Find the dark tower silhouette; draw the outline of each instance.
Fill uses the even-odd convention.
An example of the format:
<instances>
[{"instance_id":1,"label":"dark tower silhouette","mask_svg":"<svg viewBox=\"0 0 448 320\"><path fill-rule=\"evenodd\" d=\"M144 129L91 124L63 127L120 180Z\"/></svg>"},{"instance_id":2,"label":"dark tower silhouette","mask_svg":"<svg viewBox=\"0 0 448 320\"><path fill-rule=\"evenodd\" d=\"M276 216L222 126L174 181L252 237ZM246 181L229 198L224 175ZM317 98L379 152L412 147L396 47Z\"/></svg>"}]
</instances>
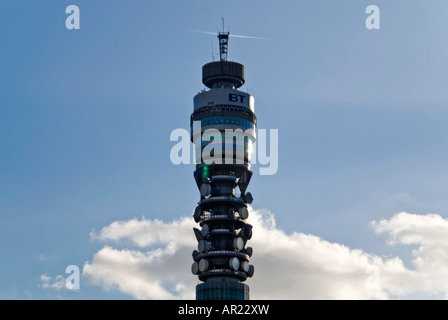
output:
<instances>
[{"instance_id":1,"label":"dark tower silhouette","mask_svg":"<svg viewBox=\"0 0 448 320\"><path fill-rule=\"evenodd\" d=\"M211 62L204 65L202 69L202 83L211 90L205 90L194 97L194 110L191 116L191 141L195 144L196 154L196 168L194 175L201 196L193 216L202 229L194 228L194 232L198 242L198 249L193 251L192 273L198 276L202 282L196 286L196 300L219 300L226 299L249 300L249 286L243 282L254 274L254 267L248 263L253 250L245 245L252 235L252 226L246 222L248 215L247 205L252 202L252 195L245 192L252 176L250 169L250 157L256 138L256 117L254 113L254 100L252 96L236 89L245 84L245 67L240 63L227 61L228 53L229 32L218 32L220 61ZM237 186L241 192L238 196L235 191Z\"/></svg>"}]
</instances>

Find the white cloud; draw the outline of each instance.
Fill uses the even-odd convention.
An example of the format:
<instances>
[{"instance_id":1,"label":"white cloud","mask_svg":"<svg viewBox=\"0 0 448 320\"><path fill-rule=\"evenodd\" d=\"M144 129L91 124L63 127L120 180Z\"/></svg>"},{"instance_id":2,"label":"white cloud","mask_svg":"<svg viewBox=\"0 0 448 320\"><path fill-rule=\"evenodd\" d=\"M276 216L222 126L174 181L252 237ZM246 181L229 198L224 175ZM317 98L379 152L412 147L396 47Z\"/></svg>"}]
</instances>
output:
<instances>
[{"instance_id":1,"label":"white cloud","mask_svg":"<svg viewBox=\"0 0 448 320\"><path fill-rule=\"evenodd\" d=\"M194 223L193 218L184 218L168 223L158 220L147 220L143 218L140 220L134 219L127 221L118 221L114 222L108 226L103 228L99 234L95 233L94 231L90 234L92 238L102 241L107 241L118 242L124 240L132 241L130 242L139 247L146 247L155 244L170 244L172 250L175 250L177 245L182 245L182 240L188 239L192 241L195 239L191 229L193 227L198 225Z\"/></svg>"},{"instance_id":2,"label":"white cloud","mask_svg":"<svg viewBox=\"0 0 448 320\"><path fill-rule=\"evenodd\" d=\"M402 212L397 214L388 220L384 219L377 222L372 222L373 227L378 234L387 234L391 245L398 243L409 245L415 245L417 248L412 250L413 262L416 273L412 280L413 285L421 291L441 293L448 299L448 244L446 240L448 232L448 220L436 214L419 215Z\"/></svg>"},{"instance_id":3,"label":"white cloud","mask_svg":"<svg viewBox=\"0 0 448 320\"><path fill-rule=\"evenodd\" d=\"M117 242L124 240L129 241L138 247L157 246L145 252L137 250L117 250L108 245L95 254L91 263L87 262L84 266L83 275L93 283L100 285L107 290L117 289L134 297L140 299L195 299L193 290L196 278L189 272L192 261L191 253L196 245L192 228L195 224L192 218L183 218L169 223L164 223L158 220L132 220L124 222L118 221L102 229L99 234L91 233L92 237L99 240Z\"/></svg>"},{"instance_id":4,"label":"white cloud","mask_svg":"<svg viewBox=\"0 0 448 320\"><path fill-rule=\"evenodd\" d=\"M251 286L251 299L383 299L404 297L416 293L442 294L448 297L448 244L445 244L444 237L448 230L448 221L437 215L416 215L402 212L387 220L371 223L376 233L388 235L391 243L413 244L418 246L413 252L414 269L407 268L399 257L384 258L339 244L326 241L316 236L299 233L287 234L275 225L274 215L265 210L251 211L250 222L254 227L254 234L249 243L255 249L251 262L255 267L255 276L247 282ZM137 249L117 249L107 245L93 256L92 261L84 264L83 277L107 290L115 289L139 299L194 299L194 288L198 281L189 271L192 261L191 252L197 245L192 229L195 224L192 218L186 217L169 223L146 219L115 222L104 228L98 233L92 232L91 236L97 240L119 244L124 243L135 245Z\"/></svg>"},{"instance_id":5,"label":"white cloud","mask_svg":"<svg viewBox=\"0 0 448 320\"><path fill-rule=\"evenodd\" d=\"M65 279L62 275L58 275L54 278L45 274L44 274L40 276L40 282L37 287L40 287L44 289L51 289L60 290L65 287Z\"/></svg>"}]
</instances>

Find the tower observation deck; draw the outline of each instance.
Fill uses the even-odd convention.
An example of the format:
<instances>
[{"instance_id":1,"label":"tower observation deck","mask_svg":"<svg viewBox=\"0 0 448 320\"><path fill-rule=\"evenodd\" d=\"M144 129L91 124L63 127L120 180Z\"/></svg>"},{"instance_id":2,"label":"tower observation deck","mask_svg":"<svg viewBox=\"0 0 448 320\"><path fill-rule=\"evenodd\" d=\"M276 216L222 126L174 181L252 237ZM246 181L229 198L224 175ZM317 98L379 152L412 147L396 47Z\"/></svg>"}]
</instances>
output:
<instances>
[{"instance_id":1,"label":"tower observation deck","mask_svg":"<svg viewBox=\"0 0 448 320\"><path fill-rule=\"evenodd\" d=\"M256 140L255 130L257 122L254 110L254 99L250 94L238 90L245 82L245 67L240 63L227 61L229 32L218 32L220 60L205 64L202 69L202 83L210 89L203 91L194 97L194 109L190 119L191 123L191 141L195 144L196 156L196 168L194 175L200 194L200 199L193 215L194 219L199 225L194 231L198 244L197 250L192 253L194 261L191 268L192 273L202 282L196 286L196 300L249 300L249 286L243 282L254 274L254 266L248 262L254 250L246 244L252 238L252 226L246 222L249 214L247 206L252 202L252 195L246 191L252 176L250 165L252 146ZM234 190L239 187L239 196Z\"/></svg>"}]
</instances>

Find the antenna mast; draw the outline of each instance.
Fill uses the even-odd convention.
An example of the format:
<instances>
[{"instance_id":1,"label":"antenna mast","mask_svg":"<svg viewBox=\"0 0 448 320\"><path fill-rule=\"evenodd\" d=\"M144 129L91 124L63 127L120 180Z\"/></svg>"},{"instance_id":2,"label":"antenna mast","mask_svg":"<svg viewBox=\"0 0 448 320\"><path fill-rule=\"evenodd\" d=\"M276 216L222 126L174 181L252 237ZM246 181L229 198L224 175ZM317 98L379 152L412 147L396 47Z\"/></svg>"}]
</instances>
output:
<instances>
[{"instance_id":1,"label":"antenna mast","mask_svg":"<svg viewBox=\"0 0 448 320\"><path fill-rule=\"evenodd\" d=\"M227 61L228 51L228 44L230 32L225 32L224 29L224 18L222 18L222 32L219 32L218 35L219 42L220 56L220 60L223 61Z\"/></svg>"}]
</instances>

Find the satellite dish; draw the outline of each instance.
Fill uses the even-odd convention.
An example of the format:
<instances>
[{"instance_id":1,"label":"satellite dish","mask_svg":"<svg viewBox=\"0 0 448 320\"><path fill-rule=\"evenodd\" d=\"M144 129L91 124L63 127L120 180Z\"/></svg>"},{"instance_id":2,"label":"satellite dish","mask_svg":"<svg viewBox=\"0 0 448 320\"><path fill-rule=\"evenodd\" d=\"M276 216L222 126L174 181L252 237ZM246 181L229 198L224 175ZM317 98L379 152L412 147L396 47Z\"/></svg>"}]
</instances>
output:
<instances>
[{"instance_id":1,"label":"satellite dish","mask_svg":"<svg viewBox=\"0 0 448 320\"><path fill-rule=\"evenodd\" d=\"M250 257L252 256L253 252L253 248L251 247L247 247L246 250L247 255Z\"/></svg>"},{"instance_id":2,"label":"satellite dish","mask_svg":"<svg viewBox=\"0 0 448 320\"><path fill-rule=\"evenodd\" d=\"M211 185L209 184L203 183L205 184L202 184L200 188L200 192L202 197L206 197L206 196L210 195L211 191Z\"/></svg>"},{"instance_id":3,"label":"satellite dish","mask_svg":"<svg viewBox=\"0 0 448 320\"><path fill-rule=\"evenodd\" d=\"M200 221L200 217L202 214L202 210L200 206L197 206L195 209L195 211L193 215L195 222L199 222Z\"/></svg>"},{"instance_id":4,"label":"satellite dish","mask_svg":"<svg viewBox=\"0 0 448 320\"><path fill-rule=\"evenodd\" d=\"M253 265L249 265L249 269L247 273L248 278L249 277L252 277L254 273L254 267Z\"/></svg>"},{"instance_id":5,"label":"satellite dish","mask_svg":"<svg viewBox=\"0 0 448 320\"><path fill-rule=\"evenodd\" d=\"M249 192L247 193L246 193L244 197L246 202L246 203L251 204L253 201L253 197L251 193Z\"/></svg>"},{"instance_id":6,"label":"satellite dish","mask_svg":"<svg viewBox=\"0 0 448 320\"><path fill-rule=\"evenodd\" d=\"M199 255L199 252L196 250L195 249L192 253L193 260L194 259Z\"/></svg>"},{"instance_id":7,"label":"satellite dish","mask_svg":"<svg viewBox=\"0 0 448 320\"><path fill-rule=\"evenodd\" d=\"M197 241L199 241L203 239L203 237L200 231L198 230L200 229L194 228L193 228Z\"/></svg>"},{"instance_id":8,"label":"satellite dish","mask_svg":"<svg viewBox=\"0 0 448 320\"><path fill-rule=\"evenodd\" d=\"M242 208L241 206L239 210L239 214L241 218L241 219L246 220L248 218L249 214L248 210L244 205Z\"/></svg>"},{"instance_id":9,"label":"satellite dish","mask_svg":"<svg viewBox=\"0 0 448 320\"><path fill-rule=\"evenodd\" d=\"M198 265L199 269L200 272L204 272L208 270L209 264L208 260L206 259L202 259L200 260Z\"/></svg>"},{"instance_id":10,"label":"satellite dish","mask_svg":"<svg viewBox=\"0 0 448 320\"><path fill-rule=\"evenodd\" d=\"M239 251L240 249L241 251L244 247L244 240L240 237L236 237L235 239L234 237L233 246L234 248Z\"/></svg>"},{"instance_id":11,"label":"satellite dish","mask_svg":"<svg viewBox=\"0 0 448 320\"><path fill-rule=\"evenodd\" d=\"M230 268L231 268L236 271L238 270L240 266L240 262L239 262L238 258L234 257L229 260L229 264Z\"/></svg>"},{"instance_id":12,"label":"satellite dish","mask_svg":"<svg viewBox=\"0 0 448 320\"><path fill-rule=\"evenodd\" d=\"M250 268L249 262L247 261L243 261L241 264L240 268L242 268L240 269L246 273L249 272Z\"/></svg>"},{"instance_id":13,"label":"satellite dish","mask_svg":"<svg viewBox=\"0 0 448 320\"><path fill-rule=\"evenodd\" d=\"M252 225L248 224L245 224L240 233L245 239L251 239L252 235Z\"/></svg>"},{"instance_id":14,"label":"satellite dish","mask_svg":"<svg viewBox=\"0 0 448 320\"><path fill-rule=\"evenodd\" d=\"M197 275L199 271L199 266L197 262L194 262L191 267L191 270L192 274Z\"/></svg>"},{"instance_id":15,"label":"satellite dish","mask_svg":"<svg viewBox=\"0 0 448 320\"><path fill-rule=\"evenodd\" d=\"M205 237L209 232L209 226L207 224L203 224L201 232L202 236Z\"/></svg>"},{"instance_id":16,"label":"satellite dish","mask_svg":"<svg viewBox=\"0 0 448 320\"><path fill-rule=\"evenodd\" d=\"M201 253L205 252L207 250L208 246L208 242L205 240L201 240L200 242L199 240L198 247L198 251Z\"/></svg>"}]
</instances>

